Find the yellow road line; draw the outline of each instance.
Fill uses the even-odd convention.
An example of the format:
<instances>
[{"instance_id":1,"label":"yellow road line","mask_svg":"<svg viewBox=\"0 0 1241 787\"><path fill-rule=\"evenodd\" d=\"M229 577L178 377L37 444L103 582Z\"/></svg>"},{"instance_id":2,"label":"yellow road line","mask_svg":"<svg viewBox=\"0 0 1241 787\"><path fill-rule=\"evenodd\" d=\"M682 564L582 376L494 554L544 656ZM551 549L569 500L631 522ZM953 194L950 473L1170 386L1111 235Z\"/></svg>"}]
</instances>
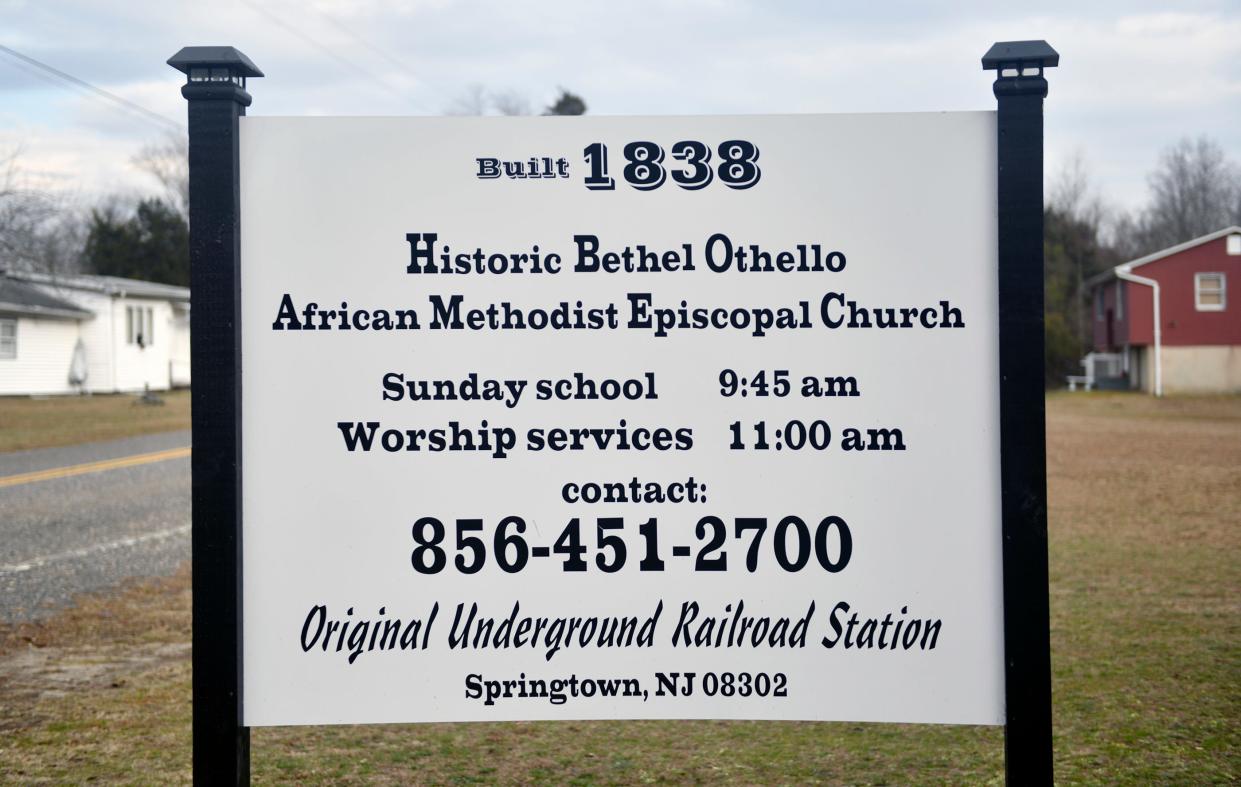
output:
<instances>
[{"instance_id":1,"label":"yellow road line","mask_svg":"<svg viewBox=\"0 0 1241 787\"><path fill-rule=\"evenodd\" d=\"M141 465L190 456L191 452L190 446L177 448L86 463L0 477L0 488L28 483Z\"/></svg>"}]
</instances>

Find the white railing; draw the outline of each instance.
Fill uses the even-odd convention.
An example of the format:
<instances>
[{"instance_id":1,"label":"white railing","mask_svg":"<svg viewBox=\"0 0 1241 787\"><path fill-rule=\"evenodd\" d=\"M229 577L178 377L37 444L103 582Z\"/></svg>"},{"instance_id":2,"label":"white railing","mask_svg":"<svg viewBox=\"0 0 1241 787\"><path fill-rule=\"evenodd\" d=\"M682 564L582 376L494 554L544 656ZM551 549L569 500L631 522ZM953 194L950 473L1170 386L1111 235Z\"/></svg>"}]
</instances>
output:
<instances>
[{"instance_id":1,"label":"white railing","mask_svg":"<svg viewBox=\"0 0 1241 787\"><path fill-rule=\"evenodd\" d=\"M1075 391L1080 386L1087 391L1093 390L1099 380L1120 378L1124 376L1124 362L1123 355L1118 353L1104 353L1090 352L1080 361L1085 373L1081 375L1071 375L1067 377L1069 391Z\"/></svg>"}]
</instances>

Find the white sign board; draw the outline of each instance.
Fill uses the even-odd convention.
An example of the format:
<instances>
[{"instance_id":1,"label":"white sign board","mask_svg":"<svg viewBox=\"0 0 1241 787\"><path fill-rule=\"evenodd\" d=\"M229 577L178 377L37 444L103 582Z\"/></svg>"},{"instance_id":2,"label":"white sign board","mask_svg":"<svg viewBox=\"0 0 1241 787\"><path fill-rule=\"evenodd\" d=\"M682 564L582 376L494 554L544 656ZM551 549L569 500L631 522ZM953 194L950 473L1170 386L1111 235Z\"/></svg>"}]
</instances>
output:
<instances>
[{"instance_id":1,"label":"white sign board","mask_svg":"<svg viewBox=\"0 0 1241 787\"><path fill-rule=\"evenodd\" d=\"M998 422L995 114L992 113L651 118L244 118L241 123L243 372L244 724L250 725L530 719L741 718L1002 724L1004 720Z\"/></svg>"}]
</instances>

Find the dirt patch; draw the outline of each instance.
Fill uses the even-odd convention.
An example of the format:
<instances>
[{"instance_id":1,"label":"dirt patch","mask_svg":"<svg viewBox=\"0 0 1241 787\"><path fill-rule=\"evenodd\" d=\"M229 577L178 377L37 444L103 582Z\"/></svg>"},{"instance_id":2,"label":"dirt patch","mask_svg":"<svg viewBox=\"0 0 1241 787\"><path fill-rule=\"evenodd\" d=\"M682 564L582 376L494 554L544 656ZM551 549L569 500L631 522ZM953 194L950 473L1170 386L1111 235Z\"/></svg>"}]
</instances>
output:
<instances>
[{"instance_id":1,"label":"dirt patch","mask_svg":"<svg viewBox=\"0 0 1241 787\"><path fill-rule=\"evenodd\" d=\"M89 594L78 597L76 605L47 619L0 627L0 707L21 708L23 712L0 715L0 732L46 724L48 718L38 710L52 700L123 687L137 676L156 667L190 659L190 571L187 563L172 577L130 581L111 594Z\"/></svg>"},{"instance_id":2,"label":"dirt patch","mask_svg":"<svg viewBox=\"0 0 1241 787\"><path fill-rule=\"evenodd\" d=\"M32 647L38 649L58 646L68 650L77 647L124 647L149 642L156 643L189 642L191 631L191 578L190 567L187 561L173 576L126 581L109 593L87 594L76 597L74 605L48 618L12 625L0 623L0 660L16 651Z\"/></svg>"},{"instance_id":3,"label":"dirt patch","mask_svg":"<svg viewBox=\"0 0 1241 787\"><path fill-rule=\"evenodd\" d=\"M0 695L10 707L38 708L48 701L73 695L123 687L136 676L167 663L190 660L191 648L189 642L171 643L148 643L100 648L84 647L66 648L53 646L40 648L32 645L0 656ZM0 719L0 733L47 723L49 719L32 714L14 714Z\"/></svg>"}]
</instances>

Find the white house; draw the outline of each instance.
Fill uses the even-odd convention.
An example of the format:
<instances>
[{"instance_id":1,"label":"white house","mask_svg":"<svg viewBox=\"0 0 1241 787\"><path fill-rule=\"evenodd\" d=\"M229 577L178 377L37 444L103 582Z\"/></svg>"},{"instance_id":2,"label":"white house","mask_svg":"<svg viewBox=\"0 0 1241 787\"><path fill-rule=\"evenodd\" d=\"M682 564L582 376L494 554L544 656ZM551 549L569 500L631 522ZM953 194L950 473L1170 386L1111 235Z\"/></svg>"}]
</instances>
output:
<instances>
[{"instance_id":1,"label":"white house","mask_svg":"<svg viewBox=\"0 0 1241 787\"><path fill-rule=\"evenodd\" d=\"M66 276L0 271L0 395L61 394L83 392L106 393L169 389L190 384L189 288L107 276L82 275Z\"/></svg>"}]
</instances>

